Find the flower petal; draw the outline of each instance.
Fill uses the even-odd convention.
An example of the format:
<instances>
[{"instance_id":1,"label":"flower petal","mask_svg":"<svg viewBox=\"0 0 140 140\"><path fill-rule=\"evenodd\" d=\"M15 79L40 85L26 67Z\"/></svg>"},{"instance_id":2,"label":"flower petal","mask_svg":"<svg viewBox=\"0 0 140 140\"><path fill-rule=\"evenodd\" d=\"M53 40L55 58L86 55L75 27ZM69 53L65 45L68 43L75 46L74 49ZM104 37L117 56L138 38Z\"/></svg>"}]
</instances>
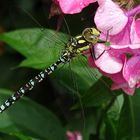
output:
<instances>
[{"instance_id":1,"label":"flower petal","mask_svg":"<svg viewBox=\"0 0 140 140\"><path fill-rule=\"evenodd\" d=\"M67 131L67 134L68 140L82 140L82 136L81 136L80 132L75 131L73 132Z\"/></svg>"},{"instance_id":2,"label":"flower petal","mask_svg":"<svg viewBox=\"0 0 140 140\"><path fill-rule=\"evenodd\" d=\"M110 40L112 44L121 45L126 45L131 43L130 36L130 28L132 23L132 19L129 19L127 23L123 29L117 34L116 35L112 35L109 37L109 41ZM116 29L117 27L118 26L119 28L119 25L117 25L116 24Z\"/></svg>"},{"instance_id":3,"label":"flower petal","mask_svg":"<svg viewBox=\"0 0 140 140\"><path fill-rule=\"evenodd\" d=\"M92 56L89 56L88 59L88 63L90 67L96 67L96 65Z\"/></svg>"},{"instance_id":4,"label":"flower petal","mask_svg":"<svg viewBox=\"0 0 140 140\"><path fill-rule=\"evenodd\" d=\"M119 7L117 4L116 4L111 0L107 0L101 4L98 9L95 16L95 21L97 28L101 31L105 33L108 31L109 31L109 34L112 35L118 34L126 25L128 21L128 18L124 13Z\"/></svg>"},{"instance_id":5,"label":"flower petal","mask_svg":"<svg viewBox=\"0 0 140 140\"><path fill-rule=\"evenodd\" d=\"M111 89L113 90L122 89L125 93L129 95L133 95L135 91L135 88L123 87L122 88L122 84L119 84L119 85L115 83L113 83ZM127 84L126 83L126 85L127 85Z\"/></svg>"},{"instance_id":6,"label":"flower petal","mask_svg":"<svg viewBox=\"0 0 140 140\"><path fill-rule=\"evenodd\" d=\"M107 73L112 74L120 72L123 66L123 64L122 60L118 58L111 55L110 56L110 51L108 50L106 51L96 60L95 61L96 66L104 72ZM96 46L94 46L99 48L97 49L101 48L101 51L104 45L103 44L99 44Z\"/></svg>"},{"instance_id":7,"label":"flower petal","mask_svg":"<svg viewBox=\"0 0 140 140\"><path fill-rule=\"evenodd\" d=\"M101 44L98 44L94 46L93 45L94 53L95 58L97 58L97 59L103 54L107 47L103 44L99 43Z\"/></svg>"},{"instance_id":8,"label":"flower petal","mask_svg":"<svg viewBox=\"0 0 140 140\"><path fill-rule=\"evenodd\" d=\"M87 6L91 3L96 2L96 0L56 0L58 1L61 8L64 13L68 14L72 14L81 12L83 8Z\"/></svg>"},{"instance_id":9,"label":"flower petal","mask_svg":"<svg viewBox=\"0 0 140 140\"><path fill-rule=\"evenodd\" d=\"M128 82L129 86L129 87L133 88L138 84L140 83L140 56L134 56L130 58L125 64L123 70L123 75L126 81Z\"/></svg>"},{"instance_id":10,"label":"flower petal","mask_svg":"<svg viewBox=\"0 0 140 140\"><path fill-rule=\"evenodd\" d=\"M126 94L130 95L134 95L135 91L135 88L131 88L127 87L129 88L122 88L122 89Z\"/></svg>"},{"instance_id":11,"label":"flower petal","mask_svg":"<svg viewBox=\"0 0 140 140\"><path fill-rule=\"evenodd\" d=\"M127 82L124 78L122 74L122 72L120 72L116 74L108 75L108 77L110 77L112 79L113 83L111 89L113 90L122 89L125 93L129 95L133 95L135 91L135 88L130 88Z\"/></svg>"},{"instance_id":12,"label":"flower petal","mask_svg":"<svg viewBox=\"0 0 140 140\"><path fill-rule=\"evenodd\" d=\"M140 39L140 19L137 19L135 23L136 30L137 34L139 37Z\"/></svg>"},{"instance_id":13,"label":"flower petal","mask_svg":"<svg viewBox=\"0 0 140 140\"><path fill-rule=\"evenodd\" d=\"M133 44L139 44L139 49L140 47L140 30L139 32L140 26L140 20L136 20L136 22L134 17L133 20L133 21L131 25L131 29L130 36L132 45Z\"/></svg>"}]
</instances>

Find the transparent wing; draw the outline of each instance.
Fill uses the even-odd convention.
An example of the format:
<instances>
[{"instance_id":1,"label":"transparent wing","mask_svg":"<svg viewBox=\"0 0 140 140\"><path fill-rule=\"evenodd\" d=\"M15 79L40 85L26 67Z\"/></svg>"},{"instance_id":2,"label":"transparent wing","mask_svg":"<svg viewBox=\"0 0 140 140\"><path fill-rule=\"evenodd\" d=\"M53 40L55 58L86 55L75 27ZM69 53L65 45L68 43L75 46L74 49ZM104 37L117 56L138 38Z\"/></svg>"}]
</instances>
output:
<instances>
[{"instance_id":1,"label":"transparent wing","mask_svg":"<svg viewBox=\"0 0 140 140\"><path fill-rule=\"evenodd\" d=\"M48 5L51 3L47 2L46 6L47 11L45 11L46 13L43 12L43 10L38 9L38 7L36 7L37 2L31 2L31 3L30 7L26 7L28 6L21 3L23 2L15 2L15 4L11 4L10 8L9 9L9 14L11 26L10 30L25 28L38 28L38 30L34 30L34 33L37 34L38 34L38 38L36 38L36 41L40 42L43 37L43 40L46 40L46 47L47 45L49 50L49 47L53 47L48 43L54 41L56 45L53 46L55 47L61 47L63 41L63 47L66 42L67 42L68 38L68 36L61 34L61 37L58 36L60 35L57 35L58 32L54 30L53 32L46 30L46 28L53 29L55 29L55 27L51 25L53 24L47 17L49 13L49 9L47 6ZM38 14L36 14L37 11L35 10L38 10ZM39 13L42 11L42 15ZM43 8L41 5L40 8ZM17 35L20 36L20 35L21 34ZM39 14L39 18L38 16ZM43 2L42 3L43 5ZM35 33L36 32L38 33ZM22 36L21 37L22 39Z\"/></svg>"}]
</instances>

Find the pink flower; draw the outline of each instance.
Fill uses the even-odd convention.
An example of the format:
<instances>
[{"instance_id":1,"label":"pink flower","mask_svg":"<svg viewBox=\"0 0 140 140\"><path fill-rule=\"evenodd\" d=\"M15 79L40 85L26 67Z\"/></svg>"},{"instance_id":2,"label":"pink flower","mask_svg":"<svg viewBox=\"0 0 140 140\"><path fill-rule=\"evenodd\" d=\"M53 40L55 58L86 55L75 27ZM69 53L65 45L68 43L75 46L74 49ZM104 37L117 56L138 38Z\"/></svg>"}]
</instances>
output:
<instances>
[{"instance_id":1,"label":"pink flower","mask_svg":"<svg viewBox=\"0 0 140 140\"><path fill-rule=\"evenodd\" d=\"M89 60L90 65L94 65L94 67L98 68L100 72L101 72L106 76L110 77L113 80L112 89L117 89L121 88L124 92L130 95L134 95L135 88L138 88L140 85L140 67L139 69L140 63L140 19L135 19L135 17L134 17L136 13L140 12L140 6L137 7L130 11L126 13L110 0L106 0L102 5L100 5L96 13L95 18L95 22L99 30L102 31L101 38L105 40L106 34L108 31L109 33L109 38L108 38L111 43L112 44L108 47L107 47L103 44L98 44L94 46L95 52L95 56L103 53L98 50L102 50L103 46L105 51L106 50L100 58L96 60L91 57Z\"/></svg>"},{"instance_id":2,"label":"pink flower","mask_svg":"<svg viewBox=\"0 0 140 140\"><path fill-rule=\"evenodd\" d=\"M105 32L109 30L109 34L113 35L118 33L124 28L127 23L128 19L127 17L119 7L117 4L116 4L111 0L106 0L101 4L100 4L97 10L95 17L95 22L97 26L97 27L100 31Z\"/></svg>"},{"instance_id":3,"label":"pink flower","mask_svg":"<svg viewBox=\"0 0 140 140\"><path fill-rule=\"evenodd\" d=\"M67 131L67 134L68 140L82 140L82 137L80 133L76 131L74 132Z\"/></svg>"},{"instance_id":4,"label":"pink flower","mask_svg":"<svg viewBox=\"0 0 140 140\"><path fill-rule=\"evenodd\" d=\"M63 12L63 13L68 14L72 14L81 12L83 8L87 6L91 3L98 1L96 0L54 0L58 2Z\"/></svg>"}]
</instances>

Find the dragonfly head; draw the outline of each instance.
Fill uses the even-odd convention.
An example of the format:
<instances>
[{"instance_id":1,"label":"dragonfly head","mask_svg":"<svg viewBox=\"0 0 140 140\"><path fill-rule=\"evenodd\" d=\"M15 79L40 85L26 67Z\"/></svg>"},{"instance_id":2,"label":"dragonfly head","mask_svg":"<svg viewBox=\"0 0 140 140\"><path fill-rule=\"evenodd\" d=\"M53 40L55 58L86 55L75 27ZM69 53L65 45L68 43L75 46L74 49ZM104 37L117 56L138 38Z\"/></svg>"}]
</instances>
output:
<instances>
[{"instance_id":1,"label":"dragonfly head","mask_svg":"<svg viewBox=\"0 0 140 140\"><path fill-rule=\"evenodd\" d=\"M99 41L100 32L95 28L87 28L83 30L82 35L85 39L87 41L90 43L95 44Z\"/></svg>"}]
</instances>

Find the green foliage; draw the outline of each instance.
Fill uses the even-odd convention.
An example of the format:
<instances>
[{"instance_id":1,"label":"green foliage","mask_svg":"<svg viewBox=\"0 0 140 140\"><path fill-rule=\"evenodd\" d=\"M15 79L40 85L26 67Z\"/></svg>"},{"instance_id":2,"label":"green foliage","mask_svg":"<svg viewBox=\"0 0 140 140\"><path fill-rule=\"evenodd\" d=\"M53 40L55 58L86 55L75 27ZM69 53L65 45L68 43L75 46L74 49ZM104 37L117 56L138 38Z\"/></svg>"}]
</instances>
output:
<instances>
[{"instance_id":1,"label":"green foliage","mask_svg":"<svg viewBox=\"0 0 140 140\"><path fill-rule=\"evenodd\" d=\"M25 61L24 59L19 66L23 66L40 69L45 68L52 64L58 59L61 54L61 51L64 49L65 45L61 40L63 39L64 42L66 42L68 37L67 35L62 33L58 32L48 29L44 29L42 33L40 29L21 29L23 30L18 30L11 32L5 33L0 35L0 40L4 41L14 49L20 53L25 57ZM60 81L62 84L62 79L66 85L71 86L68 88L72 88L73 85L69 85L69 83L71 76L68 76L64 77L62 76L64 72L69 71L69 74L78 76L73 80L77 79L81 83L79 88L78 86L78 91L80 91L81 94L83 89L85 91L102 76L101 75L101 74L95 70L92 69L88 67L86 58L80 57L79 57L71 61L71 65L70 63L71 69L68 68L70 68L68 64L64 67L65 71L63 71L59 70L57 74ZM51 36L54 41L50 40ZM70 89L73 90L77 90L77 89Z\"/></svg>"},{"instance_id":2,"label":"green foliage","mask_svg":"<svg viewBox=\"0 0 140 140\"><path fill-rule=\"evenodd\" d=\"M67 40L67 36L61 33L58 33L54 31L47 29L46 31L44 28L42 32L41 29L24 29L16 31L15 31L3 34L0 35L0 40L4 41L21 54L27 58L19 65L29 67L41 69L41 68L45 68L56 61L57 60L59 55L60 55L60 50L65 49L63 48L62 48L64 44L61 41L62 38L65 43ZM55 38L56 41L50 41L50 38Z\"/></svg>"},{"instance_id":3,"label":"green foliage","mask_svg":"<svg viewBox=\"0 0 140 140\"><path fill-rule=\"evenodd\" d=\"M22 100L12 107L8 111L3 113L0 118L0 131L5 133L14 135L18 137L22 140L27 139L28 140L29 139L28 137L26 138L25 137L30 135L30 136L42 139L55 140L59 140L66 139L65 132L65 131L62 127L58 119L55 115L45 108L34 102L28 99L24 98ZM12 92L8 91L9 90L0 89L0 92L1 98L5 99L9 96L10 96Z\"/></svg>"},{"instance_id":4,"label":"green foliage","mask_svg":"<svg viewBox=\"0 0 140 140\"><path fill-rule=\"evenodd\" d=\"M140 139L140 126L139 122L140 114L139 110L140 108L140 104L139 100L140 100L139 90L138 89L135 95L136 96L130 97L125 95L124 98L124 102L120 116L117 130L117 140L123 139L126 140L130 139L132 140L136 140Z\"/></svg>"},{"instance_id":5,"label":"green foliage","mask_svg":"<svg viewBox=\"0 0 140 140\"><path fill-rule=\"evenodd\" d=\"M109 89L109 85L107 81L103 79L98 71L92 69L85 65L87 60L83 57L78 57L71 61L70 65L66 65L55 72L51 77L56 80L54 82L59 86L64 87L60 90L65 90L70 92L73 97L73 92L76 96L77 101L70 110L75 110L76 112L73 116L66 118L67 126L62 126L58 120L58 118L53 113L30 100L25 99L21 99L17 104L13 105L8 111L1 115L0 122L0 131L6 135L10 135L12 137L16 137L16 139L27 140L39 138L44 139L53 140L66 139L65 133L66 135L65 129L69 130L78 130L82 132L85 140L89 140L89 137L94 138L100 137L100 139L108 139L117 140L122 139L126 140L130 138L133 139L139 139L139 125L135 122L138 118L134 111L135 109L139 110L139 105L134 101L138 101L139 97L137 93L131 100L131 97L125 96L124 101L122 99L121 103L123 106L116 112L120 104L114 104L115 100L119 100L119 98L116 99L116 95L120 95L120 93L113 92ZM25 60L22 61L19 67L23 66L40 69L44 68L56 61L61 54L60 52L64 49L64 43L59 41L65 38L67 42L68 36L62 33L57 32L57 39L53 36L56 36L55 31L49 29L45 29L43 33L38 31L41 29L27 29L17 30L12 32L8 32L0 35L0 40L4 41L14 49L24 56ZM0 95L5 99L12 92L5 90L0 90ZM57 41L52 41L48 40L49 36L52 36ZM79 114L78 121L76 116L77 112ZM124 122L130 122L125 125L127 127L124 127ZM84 112L82 117L80 112ZM85 130L83 124L83 120L85 124ZM80 116L83 118L84 119L79 119ZM115 115L111 115L115 112ZM132 133L128 133L129 130ZM78 85L75 84L76 81ZM97 136L98 132L100 134Z\"/></svg>"},{"instance_id":6,"label":"green foliage","mask_svg":"<svg viewBox=\"0 0 140 140\"><path fill-rule=\"evenodd\" d=\"M140 126L139 122L140 114L140 101L139 90L137 90L136 94L132 97L125 95L120 91L110 91L110 81L104 79L98 71L88 66L87 58L83 56L78 56L69 63L62 66L51 75L42 83L32 91L28 98L24 97L10 108L2 114L0 114L0 140L66 140L66 131L81 131L84 140L140 140ZM13 4L17 3L26 10L32 11L33 17L29 14L29 18L19 11L15 7L5 20L5 15L2 21L8 29L12 29L12 31L8 31L0 35L0 41L2 41L6 44L4 53L1 55L1 45L0 48L0 62L1 66L0 73L0 102L2 103L16 90L23 84L24 84L41 70L52 64L60 57L61 53L65 48L65 46L68 41L69 37L67 34L51 29L43 28L37 23L38 27L34 26L35 24L31 22L35 22L34 15L43 25L46 14L44 18L39 8L33 12L33 8L40 4L33 5L38 1L29 1L23 0L21 1L13 2ZM81 19L81 15L87 17L88 9L84 9L84 13L66 17L67 20L71 29L72 34L78 34L89 24L87 20L79 22ZM13 18L15 15L15 19L11 22L9 16L11 14ZM51 28L56 23L51 22ZM11 5L6 3L6 7ZM48 13L48 9L46 10L45 14ZM12 25L13 21L16 28ZM2 18L2 11L0 14Z\"/></svg>"}]
</instances>

